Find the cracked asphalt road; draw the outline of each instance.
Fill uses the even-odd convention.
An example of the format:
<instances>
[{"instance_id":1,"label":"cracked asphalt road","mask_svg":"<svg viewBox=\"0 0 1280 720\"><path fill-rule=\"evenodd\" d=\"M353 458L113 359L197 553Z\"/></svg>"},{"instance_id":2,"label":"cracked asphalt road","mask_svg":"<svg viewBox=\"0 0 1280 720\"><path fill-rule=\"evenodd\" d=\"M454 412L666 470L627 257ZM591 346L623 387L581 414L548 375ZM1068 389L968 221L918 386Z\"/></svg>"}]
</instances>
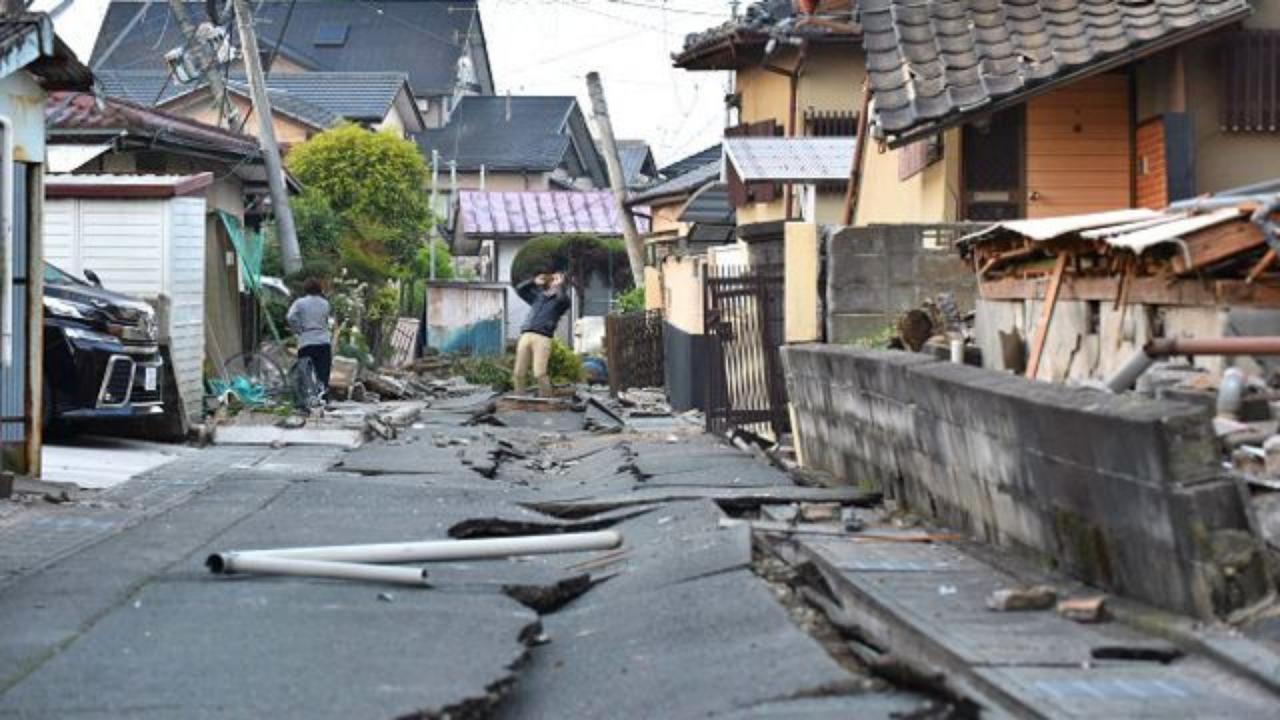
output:
<instances>
[{"instance_id":1,"label":"cracked asphalt road","mask_svg":"<svg viewBox=\"0 0 1280 720\"><path fill-rule=\"evenodd\" d=\"M471 407L426 412L420 430L343 455L315 448L251 452L213 447L133 483L164 488L166 473L192 490L148 506L156 492L123 485L104 530L45 563L32 563L0 580L0 717L222 718L227 717L609 717L885 717L920 707L921 697L884 689L837 662L790 619L763 581L753 573L749 530L719 527L723 513L714 502L696 499L640 505L599 517L624 535L624 550L431 565L431 590L310 579L210 576L201 565L209 552L240 548L398 541L513 527L557 528L569 522L527 509L540 501L616 496L650 485L764 487L789 485L786 477L689 428L672 444L662 434L601 436L572 430L582 414L511 411L505 427L465 427ZM94 518L94 508L49 508L40 512Z\"/></svg>"}]
</instances>

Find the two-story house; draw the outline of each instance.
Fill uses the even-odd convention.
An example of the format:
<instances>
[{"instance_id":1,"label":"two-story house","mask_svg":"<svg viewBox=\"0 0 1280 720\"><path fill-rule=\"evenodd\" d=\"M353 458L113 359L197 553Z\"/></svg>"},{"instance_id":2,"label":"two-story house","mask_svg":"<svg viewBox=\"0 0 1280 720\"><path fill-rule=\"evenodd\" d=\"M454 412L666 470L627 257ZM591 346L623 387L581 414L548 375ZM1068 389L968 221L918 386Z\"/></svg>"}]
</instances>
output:
<instances>
[{"instance_id":1,"label":"two-story house","mask_svg":"<svg viewBox=\"0 0 1280 720\"><path fill-rule=\"evenodd\" d=\"M864 56L858 27L851 22L819 21L797 15L790 0L764 0L748 6L743 16L688 38L683 49L673 57L675 66L692 71L732 71L733 91L727 98L733 118L724 135L799 138L853 137L857 129L857 116L863 100ZM802 217L801 185L811 179L797 176L795 180L745 183L726 166L725 173L735 203L739 225ZM845 182L825 182L817 185L816 220L838 222Z\"/></svg>"},{"instance_id":2,"label":"two-story house","mask_svg":"<svg viewBox=\"0 0 1280 720\"><path fill-rule=\"evenodd\" d=\"M372 0L356 2L292 2L288 0L265 0L253 4L261 51L270 63L268 75L289 75L301 73L404 73L418 109L428 127L443 127L460 98L470 94L488 95L495 92L478 1L422 2L411 0ZM95 70L169 72L164 56L166 51L187 45L167 3L127 0L117 0L108 7L90 60ZM207 19L206 2L187 2L188 15L197 23ZM235 43L234 31L228 41Z\"/></svg>"},{"instance_id":3,"label":"two-story house","mask_svg":"<svg viewBox=\"0 0 1280 720\"><path fill-rule=\"evenodd\" d=\"M944 222L1067 215L1139 206L1158 208L1180 199L1276 177L1280 162L1280 93L1280 6L1242 0L1191 0L1177 3L955 3L938 12L894 10L888 3L863 3L860 15L873 98L868 146L863 158L856 222Z\"/></svg>"}]
</instances>

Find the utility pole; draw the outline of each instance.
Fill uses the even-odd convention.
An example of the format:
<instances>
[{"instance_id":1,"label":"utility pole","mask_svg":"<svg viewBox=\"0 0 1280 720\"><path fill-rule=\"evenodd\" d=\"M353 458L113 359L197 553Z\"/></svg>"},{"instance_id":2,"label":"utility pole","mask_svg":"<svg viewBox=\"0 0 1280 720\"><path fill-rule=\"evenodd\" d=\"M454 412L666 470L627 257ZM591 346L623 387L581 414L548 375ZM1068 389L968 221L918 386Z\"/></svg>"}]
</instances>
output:
<instances>
[{"instance_id":1,"label":"utility pole","mask_svg":"<svg viewBox=\"0 0 1280 720\"><path fill-rule=\"evenodd\" d=\"M632 215L626 207L627 189L610 120L599 74L593 70L586 75L587 83L594 116L605 156L606 164L618 214L622 223L625 242L634 283L636 287L644 287L644 248Z\"/></svg>"},{"instance_id":2,"label":"utility pole","mask_svg":"<svg viewBox=\"0 0 1280 720\"><path fill-rule=\"evenodd\" d=\"M240 38L244 64L251 91L254 113L257 117L259 126L259 143L263 154L282 253L282 258L285 272L291 274L302 270L301 255L286 187L283 166L272 123L273 117L266 89L252 16L245 0L233 0Z\"/></svg>"},{"instance_id":3,"label":"utility pole","mask_svg":"<svg viewBox=\"0 0 1280 720\"><path fill-rule=\"evenodd\" d=\"M437 187L439 175L438 171L439 165L439 151L433 148L431 160L431 174L430 203L433 215L437 214ZM436 217L432 232L429 237L429 280L436 281L436 236L440 235L439 224L441 218Z\"/></svg>"},{"instance_id":4,"label":"utility pole","mask_svg":"<svg viewBox=\"0 0 1280 720\"><path fill-rule=\"evenodd\" d=\"M186 0L168 0L171 10L178 23L190 52L196 61L196 69L199 74L209 85L211 92L211 104L219 108L225 103L230 128L240 124L239 112L234 103L228 102L224 77L216 66L216 58L210 57L207 39L201 37L200 31L191 19L187 11Z\"/></svg>"}]
</instances>

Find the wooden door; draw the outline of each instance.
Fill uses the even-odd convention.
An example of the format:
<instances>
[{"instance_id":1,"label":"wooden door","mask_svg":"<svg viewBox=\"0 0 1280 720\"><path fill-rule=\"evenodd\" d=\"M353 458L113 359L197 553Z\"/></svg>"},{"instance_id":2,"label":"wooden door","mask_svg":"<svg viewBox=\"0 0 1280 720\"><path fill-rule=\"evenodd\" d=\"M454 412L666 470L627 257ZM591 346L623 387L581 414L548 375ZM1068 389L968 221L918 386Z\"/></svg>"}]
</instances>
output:
<instances>
[{"instance_id":1,"label":"wooden door","mask_svg":"<svg viewBox=\"0 0 1280 720\"><path fill-rule=\"evenodd\" d=\"M1027 180L1027 216L1032 218L1095 212L1131 207L1133 198L1131 117L1128 76L1112 73L1085 79L1059 90L1034 98L1027 103L1026 154Z\"/></svg>"}]
</instances>

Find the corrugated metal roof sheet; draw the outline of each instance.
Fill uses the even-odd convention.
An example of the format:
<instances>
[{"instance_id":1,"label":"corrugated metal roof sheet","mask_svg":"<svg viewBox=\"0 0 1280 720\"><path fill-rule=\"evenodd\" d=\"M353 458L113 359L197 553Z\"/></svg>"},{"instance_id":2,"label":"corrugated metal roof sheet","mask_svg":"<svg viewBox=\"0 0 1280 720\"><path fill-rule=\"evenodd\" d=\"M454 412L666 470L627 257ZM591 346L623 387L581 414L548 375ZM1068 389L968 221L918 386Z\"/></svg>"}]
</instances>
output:
<instances>
[{"instance_id":1,"label":"corrugated metal roof sheet","mask_svg":"<svg viewBox=\"0 0 1280 720\"><path fill-rule=\"evenodd\" d=\"M960 239L965 244L987 241L1014 235L1041 242L1077 235L1088 240L1101 240L1109 246L1128 250L1140 254L1150 248L1164 243L1175 242L1188 235L1247 216L1248 210L1232 207L1201 214L1177 210L1162 212L1145 209L1130 209L1051 218L1002 222Z\"/></svg>"},{"instance_id":2,"label":"corrugated metal roof sheet","mask_svg":"<svg viewBox=\"0 0 1280 720\"><path fill-rule=\"evenodd\" d=\"M50 174L45 177L45 189L47 197L103 197L126 198L164 198L190 194L207 188L215 179L210 171L191 175L162 175L140 174L133 175L111 174L64 175Z\"/></svg>"},{"instance_id":3,"label":"corrugated metal roof sheet","mask_svg":"<svg viewBox=\"0 0 1280 720\"><path fill-rule=\"evenodd\" d=\"M1227 208L1206 214L1186 217L1174 216L1170 222L1156 224L1149 227L1102 238L1109 245L1128 249L1138 254L1150 247L1175 240L1191 233L1240 218L1245 212L1237 208Z\"/></svg>"},{"instance_id":4,"label":"corrugated metal roof sheet","mask_svg":"<svg viewBox=\"0 0 1280 720\"><path fill-rule=\"evenodd\" d=\"M623 233L612 192L606 191L513 191L509 192L464 190L458 193L458 228L469 235L495 236L499 235L586 234L617 236Z\"/></svg>"},{"instance_id":5,"label":"corrugated metal roof sheet","mask_svg":"<svg viewBox=\"0 0 1280 720\"><path fill-rule=\"evenodd\" d=\"M846 181L849 177L856 144L855 138L803 137L776 138L772 137L731 137L724 140L726 162L732 163L740 179L744 182L763 181L802 182Z\"/></svg>"},{"instance_id":6,"label":"corrugated metal roof sheet","mask_svg":"<svg viewBox=\"0 0 1280 720\"><path fill-rule=\"evenodd\" d=\"M1045 218L1017 220L1001 222L960 239L961 243L979 242L986 239L992 239L1002 232L1020 235L1036 241L1044 241L1087 230L1144 221L1161 217L1161 213L1153 210L1139 208Z\"/></svg>"}]
</instances>

